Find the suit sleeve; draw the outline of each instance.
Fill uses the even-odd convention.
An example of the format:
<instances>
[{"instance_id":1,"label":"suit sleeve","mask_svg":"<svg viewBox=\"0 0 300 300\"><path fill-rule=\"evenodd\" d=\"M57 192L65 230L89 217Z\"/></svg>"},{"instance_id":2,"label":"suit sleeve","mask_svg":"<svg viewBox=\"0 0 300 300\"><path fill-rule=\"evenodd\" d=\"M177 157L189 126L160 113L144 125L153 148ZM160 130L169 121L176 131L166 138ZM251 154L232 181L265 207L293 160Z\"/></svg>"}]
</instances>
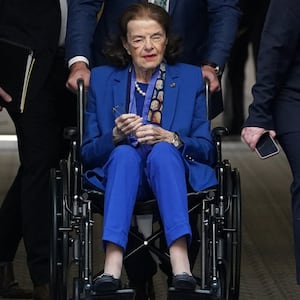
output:
<instances>
[{"instance_id":1,"label":"suit sleeve","mask_svg":"<svg viewBox=\"0 0 300 300\"><path fill-rule=\"evenodd\" d=\"M236 34L241 13L238 4L239 0L227 0L223 1L217 0L207 0L207 5L209 25L208 41L207 54L206 61L215 63L220 66L224 67L227 59L229 56L231 48L235 39Z\"/></svg>"},{"instance_id":2,"label":"suit sleeve","mask_svg":"<svg viewBox=\"0 0 300 300\"><path fill-rule=\"evenodd\" d=\"M97 16L105 0L68 0L68 20L67 25L66 44L65 42L66 50L66 61L70 60L73 56L82 56L86 57L90 62L91 58L91 47L94 33L96 28L97 22Z\"/></svg>"},{"instance_id":3,"label":"suit sleeve","mask_svg":"<svg viewBox=\"0 0 300 300\"><path fill-rule=\"evenodd\" d=\"M299 38L299 29L300 25L299 18L294 12L300 10L296 8L298 4L296 0L277 0L271 2L267 15L262 35L258 57L256 77L256 82L252 90L253 97L253 101L249 108L249 115L243 127L249 127L251 126L264 128L269 130L274 129L274 124L272 114L272 105L288 77L290 68L294 57L296 57L296 52L298 48ZM293 9L293 3L296 5Z\"/></svg>"}]
</instances>

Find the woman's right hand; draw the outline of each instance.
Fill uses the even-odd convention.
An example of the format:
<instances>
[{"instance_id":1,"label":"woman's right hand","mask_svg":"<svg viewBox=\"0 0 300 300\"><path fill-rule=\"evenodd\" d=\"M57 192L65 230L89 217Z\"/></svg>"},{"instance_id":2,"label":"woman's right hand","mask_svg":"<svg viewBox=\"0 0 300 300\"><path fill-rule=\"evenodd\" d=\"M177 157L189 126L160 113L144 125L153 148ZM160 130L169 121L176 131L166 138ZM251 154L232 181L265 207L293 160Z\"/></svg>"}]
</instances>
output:
<instances>
[{"instance_id":1,"label":"woman's right hand","mask_svg":"<svg viewBox=\"0 0 300 300\"><path fill-rule=\"evenodd\" d=\"M129 114L123 114L116 118L115 121L115 126L113 129L113 135L114 141L115 143L119 142L125 138L127 136L132 134L134 135L137 129L142 126L142 117L139 116L135 114Z\"/></svg>"}]
</instances>

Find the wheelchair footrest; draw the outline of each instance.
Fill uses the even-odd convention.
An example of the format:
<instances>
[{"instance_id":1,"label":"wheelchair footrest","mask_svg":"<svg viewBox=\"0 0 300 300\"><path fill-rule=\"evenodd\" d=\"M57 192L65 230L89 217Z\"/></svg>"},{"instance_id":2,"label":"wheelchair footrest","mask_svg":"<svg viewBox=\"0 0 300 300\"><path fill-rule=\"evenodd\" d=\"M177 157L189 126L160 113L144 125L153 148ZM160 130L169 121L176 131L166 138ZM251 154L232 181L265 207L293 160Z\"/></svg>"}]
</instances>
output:
<instances>
[{"instance_id":1,"label":"wheelchair footrest","mask_svg":"<svg viewBox=\"0 0 300 300\"><path fill-rule=\"evenodd\" d=\"M88 300L132 300L134 295L134 290L132 289L121 289L114 292L108 293L104 293L101 295L91 295L85 299Z\"/></svg>"},{"instance_id":2,"label":"wheelchair footrest","mask_svg":"<svg viewBox=\"0 0 300 300\"><path fill-rule=\"evenodd\" d=\"M211 296L208 290L203 290L197 289L193 291L183 291L185 290L180 291L176 290L173 288L169 288L168 293L168 300L207 300L211 299Z\"/></svg>"}]
</instances>

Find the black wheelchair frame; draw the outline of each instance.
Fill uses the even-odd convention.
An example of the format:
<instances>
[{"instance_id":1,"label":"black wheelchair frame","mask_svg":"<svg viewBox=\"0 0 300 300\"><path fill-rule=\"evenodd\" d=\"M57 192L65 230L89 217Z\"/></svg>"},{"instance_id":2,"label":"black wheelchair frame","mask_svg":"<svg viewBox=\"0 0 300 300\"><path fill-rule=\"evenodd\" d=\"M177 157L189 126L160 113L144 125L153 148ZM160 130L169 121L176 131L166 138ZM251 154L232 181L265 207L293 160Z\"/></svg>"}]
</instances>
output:
<instances>
[{"instance_id":1,"label":"black wheelchair frame","mask_svg":"<svg viewBox=\"0 0 300 300\"><path fill-rule=\"evenodd\" d=\"M83 130L83 115L85 103L85 95L83 81L78 81L78 127L65 129L65 137L70 140L70 156L68 160L61 160L59 168L51 170L50 183L52 210L52 218L50 280L50 288L51 300L113 299L132 299L135 291L129 288L123 288L111 294L94 295L91 288L95 275L92 268L93 254L93 213L103 213L103 194L97 191L85 189L82 185L81 175L82 169L79 153ZM198 268L200 274L193 273L197 281L197 289L192 292L180 292L171 287L168 291L168 300L202 299L239 300L241 249L241 196L239 171L231 166L230 161L222 158L222 137L228 134L228 130L223 127L217 127L212 130L212 135L216 146L217 154L216 172L218 179L218 184L216 188L188 194L189 208L189 213L198 215L199 221L200 243L199 262ZM169 261L168 253L162 253L160 248L156 246L155 241L164 235L162 228L157 228L149 238L144 238L132 231L130 233L140 245L125 256L124 261L142 248L146 247L162 261ZM159 214L155 199L144 202L136 202L134 215ZM71 266L75 266L76 275L73 279L72 291L68 288L69 272Z\"/></svg>"}]
</instances>

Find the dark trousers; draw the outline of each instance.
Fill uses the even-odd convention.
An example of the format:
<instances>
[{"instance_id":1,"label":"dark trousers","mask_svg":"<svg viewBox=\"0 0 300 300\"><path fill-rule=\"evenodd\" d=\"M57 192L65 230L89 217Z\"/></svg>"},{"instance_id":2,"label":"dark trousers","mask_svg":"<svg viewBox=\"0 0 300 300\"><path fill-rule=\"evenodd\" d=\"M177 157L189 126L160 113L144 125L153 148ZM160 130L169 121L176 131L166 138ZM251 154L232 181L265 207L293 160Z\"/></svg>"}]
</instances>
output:
<instances>
[{"instance_id":1,"label":"dark trousers","mask_svg":"<svg viewBox=\"0 0 300 300\"><path fill-rule=\"evenodd\" d=\"M64 63L64 53L60 51L55 57L46 78L42 79L45 74L38 71L47 64L46 56L43 58L45 63L36 63L36 72L32 74L32 84L39 84L39 89L33 89L26 100L25 110L23 114L8 111L15 126L18 142L18 148L20 160L20 166L16 177L6 196L0 209L0 238L1 242L0 253L0 262L13 261L21 238L23 237L26 251L29 271L34 285L43 284L49 282L49 254L50 217L49 184L49 176L50 168L57 166L60 157L65 156L66 150L62 137L63 126L75 124L76 110L76 101L75 96L65 89L67 70Z\"/></svg>"},{"instance_id":2,"label":"dark trousers","mask_svg":"<svg viewBox=\"0 0 300 300\"><path fill-rule=\"evenodd\" d=\"M289 133L278 136L278 139L286 155L290 165L293 177L293 181L290 188L292 197L292 206L291 204L292 212L293 229L294 237L294 243L296 263L296 272L297 284L300 284L300 154L300 132L292 132L294 133Z\"/></svg>"}]
</instances>

